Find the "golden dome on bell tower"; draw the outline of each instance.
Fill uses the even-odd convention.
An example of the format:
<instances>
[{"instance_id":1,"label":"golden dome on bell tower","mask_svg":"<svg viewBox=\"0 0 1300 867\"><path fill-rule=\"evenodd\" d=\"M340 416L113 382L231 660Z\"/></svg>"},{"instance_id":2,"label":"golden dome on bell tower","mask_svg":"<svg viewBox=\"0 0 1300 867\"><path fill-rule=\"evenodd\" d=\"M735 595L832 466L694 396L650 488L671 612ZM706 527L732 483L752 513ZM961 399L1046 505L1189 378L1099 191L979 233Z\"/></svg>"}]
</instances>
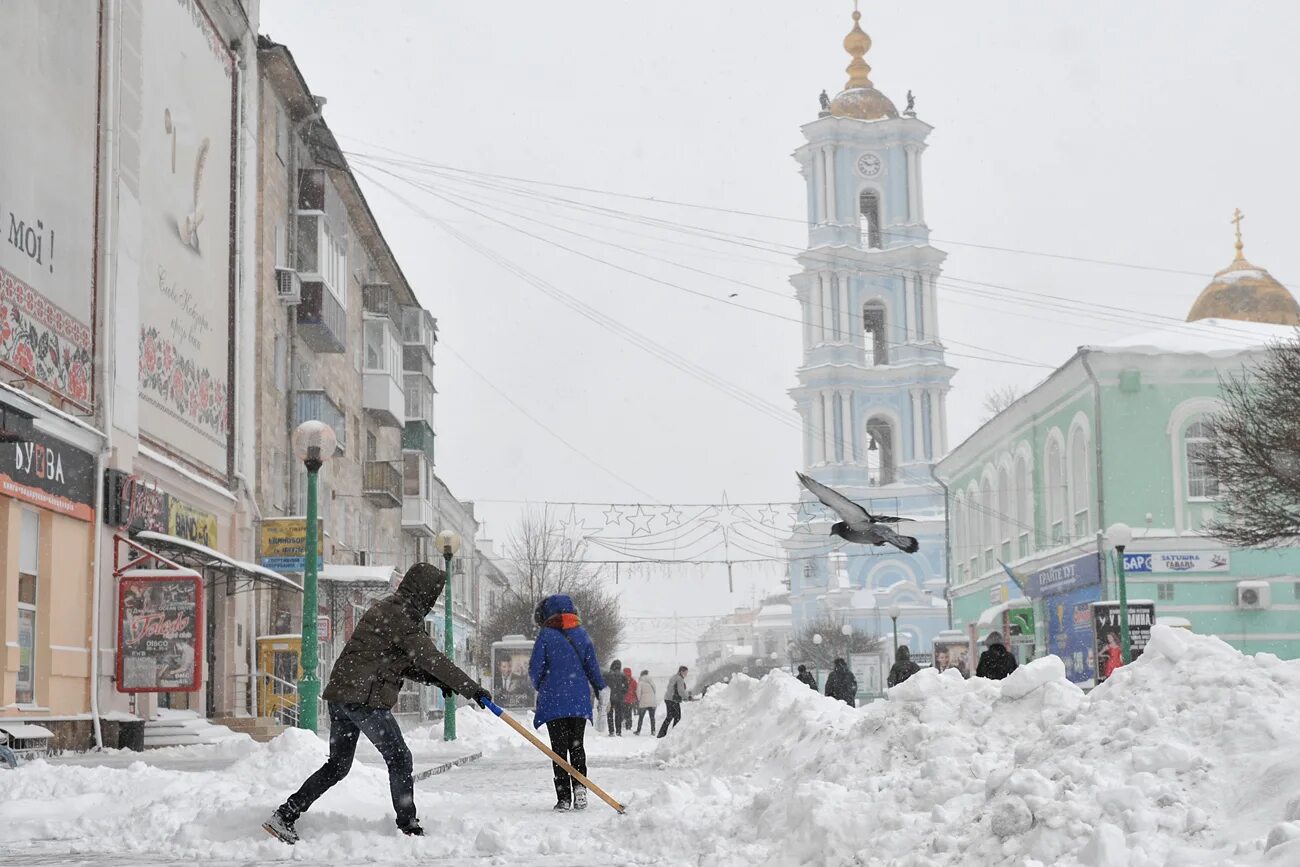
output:
<instances>
[{"instance_id":1,"label":"golden dome on bell tower","mask_svg":"<svg viewBox=\"0 0 1300 867\"><path fill-rule=\"evenodd\" d=\"M1265 270L1254 265L1244 258L1240 223L1244 217L1237 208L1232 222L1236 224L1235 258L1228 267L1218 272L1212 281L1198 296L1187 317L1187 322L1212 318L1284 325L1300 325L1300 306L1290 291Z\"/></svg>"},{"instance_id":2,"label":"golden dome on bell tower","mask_svg":"<svg viewBox=\"0 0 1300 867\"><path fill-rule=\"evenodd\" d=\"M872 120L898 117L898 112L892 101L875 89L869 77L871 68L864 59L864 55L871 49L872 41L868 34L862 30L859 24L861 16L855 0L855 8L852 14L853 27L843 40L843 48L851 55L851 61L846 70L849 77L844 89L831 102L829 111L832 116Z\"/></svg>"}]
</instances>

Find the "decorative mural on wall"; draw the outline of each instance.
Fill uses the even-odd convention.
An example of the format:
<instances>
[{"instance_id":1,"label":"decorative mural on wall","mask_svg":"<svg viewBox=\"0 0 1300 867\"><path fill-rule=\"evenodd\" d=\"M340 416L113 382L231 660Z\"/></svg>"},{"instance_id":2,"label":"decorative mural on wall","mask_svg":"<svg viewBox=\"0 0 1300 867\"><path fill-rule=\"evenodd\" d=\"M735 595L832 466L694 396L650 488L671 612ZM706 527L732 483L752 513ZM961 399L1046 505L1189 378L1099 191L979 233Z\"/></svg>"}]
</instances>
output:
<instances>
[{"instance_id":1,"label":"decorative mural on wall","mask_svg":"<svg viewBox=\"0 0 1300 867\"><path fill-rule=\"evenodd\" d=\"M219 471L226 470L229 429L229 360L232 214L231 201L234 59L196 0L147 3L141 5L141 111L137 133L140 156L139 189L141 227L139 372L141 430L168 448Z\"/></svg>"},{"instance_id":2,"label":"decorative mural on wall","mask_svg":"<svg viewBox=\"0 0 1300 867\"><path fill-rule=\"evenodd\" d=\"M48 0L41 3L0 3L0 53L8 68L27 72L20 86L0 87L0 154L5 155L0 164L0 363L87 408L93 397L93 356L95 216L97 172L98 44L99 3L82 0Z\"/></svg>"}]
</instances>

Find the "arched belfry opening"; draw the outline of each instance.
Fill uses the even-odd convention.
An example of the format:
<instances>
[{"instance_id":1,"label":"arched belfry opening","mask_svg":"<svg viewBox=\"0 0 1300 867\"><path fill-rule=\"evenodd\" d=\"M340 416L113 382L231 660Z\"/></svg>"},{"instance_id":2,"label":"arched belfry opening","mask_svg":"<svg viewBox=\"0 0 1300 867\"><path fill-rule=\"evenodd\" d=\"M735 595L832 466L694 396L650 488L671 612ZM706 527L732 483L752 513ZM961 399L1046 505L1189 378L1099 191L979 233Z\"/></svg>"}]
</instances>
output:
<instances>
[{"instance_id":1,"label":"arched belfry opening","mask_svg":"<svg viewBox=\"0 0 1300 867\"><path fill-rule=\"evenodd\" d=\"M866 422L867 444L868 484L872 486L892 485L896 478L895 436L890 420L882 416L873 416Z\"/></svg>"},{"instance_id":2,"label":"arched belfry opening","mask_svg":"<svg viewBox=\"0 0 1300 867\"><path fill-rule=\"evenodd\" d=\"M881 219L879 195L873 190L865 190L860 193L859 202L861 229L861 242L864 247L878 249L882 248L881 235Z\"/></svg>"},{"instance_id":3,"label":"arched belfry opening","mask_svg":"<svg viewBox=\"0 0 1300 867\"><path fill-rule=\"evenodd\" d=\"M882 302L874 301L863 305L863 324L865 355L867 362L873 366L889 364L889 341L887 331L886 310Z\"/></svg>"}]
</instances>

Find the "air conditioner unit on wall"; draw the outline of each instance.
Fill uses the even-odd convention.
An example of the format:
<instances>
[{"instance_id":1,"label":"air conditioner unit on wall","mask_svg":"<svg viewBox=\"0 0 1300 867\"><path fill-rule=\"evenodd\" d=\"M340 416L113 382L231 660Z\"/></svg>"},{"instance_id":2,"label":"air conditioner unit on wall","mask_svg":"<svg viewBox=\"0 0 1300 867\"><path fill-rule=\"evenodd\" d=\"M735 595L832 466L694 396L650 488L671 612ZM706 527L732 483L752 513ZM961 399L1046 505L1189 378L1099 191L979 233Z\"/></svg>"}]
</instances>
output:
<instances>
[{"instance_id":1,"label":"air conditioner unit on wall","mask_svg":"<svg viewBox=\"0 0 1300 867\"><path fill-rule=\"evenodd\" d=\"M287 305L299 304L302 299L302 286L300 277L296 270L284 267L276 267L275 272L275 281L277 298L283 303Z\"/></svg>"},{"instance_id":2,"label":"air conditioner unit on wall","mask_svg":"<svg viewBox=\"0 0 1300 867\"><path fill-rule=\"evenodd\" d=\"M1239 581L1236 586L1237 602L1237 607L1244 610L1265 610L1271 607L1270 583L1266 581L1254 580Z\"/></svg>"}]
</instances>

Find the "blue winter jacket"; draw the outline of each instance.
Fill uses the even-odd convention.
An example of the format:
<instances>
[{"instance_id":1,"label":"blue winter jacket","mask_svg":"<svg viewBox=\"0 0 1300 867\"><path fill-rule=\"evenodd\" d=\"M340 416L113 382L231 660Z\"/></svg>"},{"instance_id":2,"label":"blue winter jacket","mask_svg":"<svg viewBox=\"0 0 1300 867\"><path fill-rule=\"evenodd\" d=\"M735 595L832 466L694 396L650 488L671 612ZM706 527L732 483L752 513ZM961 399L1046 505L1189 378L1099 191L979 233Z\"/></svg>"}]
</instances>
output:
<instances>
[{"instance_id":1,"label":"blue winter jacket","mask_svg":"<svg viewBox=\"0 0 1300 867\"><path fill-rule=\"evenodd\" d=\"M530 661L529 674L537 693L534 726L538 727L554 719L583 717L590 720L592 716L592 690L601 691L605 686L595 649L585 629L578 625L564 630L543 626L536 640ZM576 608L568 595L552 595L543 600L540 607L543 623L558 614L576 615Z\"/></svg>"}]
</instances>

